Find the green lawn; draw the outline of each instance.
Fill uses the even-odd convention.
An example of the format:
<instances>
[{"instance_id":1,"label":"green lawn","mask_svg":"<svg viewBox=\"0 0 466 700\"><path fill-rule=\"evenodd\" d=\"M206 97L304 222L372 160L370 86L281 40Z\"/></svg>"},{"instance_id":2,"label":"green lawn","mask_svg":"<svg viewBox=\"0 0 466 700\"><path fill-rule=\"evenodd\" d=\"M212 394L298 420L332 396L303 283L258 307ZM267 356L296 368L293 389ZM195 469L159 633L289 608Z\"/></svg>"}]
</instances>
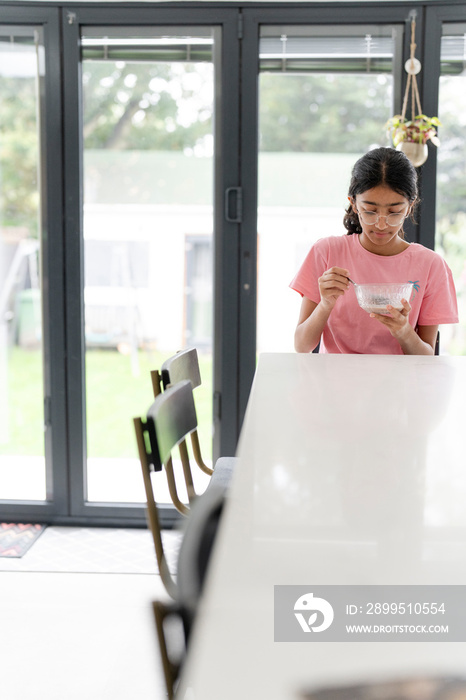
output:
<instances>
[{"instance_id":1,"label":"green lawn","mask_svg":"<svg viewBox=\"0 0 466 700\"><path fill-rule=\"evenodd\" d=\"M30 351L14 347L8 349L7 385L5 394L0 399L4 404L1 415L6 417L2 426L2 438L0 442L0 454L31 455L42 456L44 451L43 406L42 369L42 357L40 351Z\"/></svg>"},{"instance_id":2,"label":"green lawn","mask_svg":"<svg viewBox=\"0 0 466 700\"><path fill-rule=\"evenodd\" d=\"M88 457L137 457L132 418L145 412L152 400L150 370L159 368L164 360L174 353L145 352L140 351L138 355L139 375L133 376L130 356L124 355L115 350L89 350L86 355L87 417L87 431ZM43 455L43 413L42 358L40 351L34 351L13 347L8 350L8 422L7 441L0 444L0 453ZM212 357L199 355L202 385L194 391L198 417L200 438L205 459L211 458L212 422Z\"/></svg>"}]
</instances>

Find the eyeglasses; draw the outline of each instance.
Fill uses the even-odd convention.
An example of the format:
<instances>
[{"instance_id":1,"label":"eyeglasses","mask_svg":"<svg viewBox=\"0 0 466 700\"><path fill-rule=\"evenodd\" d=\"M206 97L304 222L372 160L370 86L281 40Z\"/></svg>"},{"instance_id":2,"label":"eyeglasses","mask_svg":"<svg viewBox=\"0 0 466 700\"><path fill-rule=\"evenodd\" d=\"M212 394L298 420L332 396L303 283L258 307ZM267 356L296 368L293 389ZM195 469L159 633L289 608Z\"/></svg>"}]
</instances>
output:
<instances>
[{"instance_id":1,"label":"eyeglasses","mask_svg":"<svg viewBox=\"0 0 466 700\"><path fill-rule=\"evenodd\" d=\"M400 226L407 217L409 212L403 213L392 213L385 216L373 211L360 211L356 210L360 219L364 223L368 225L376 225L381 217L385 218L385 221L388 226L393 227Z\"/></svg>"}]
</instances>

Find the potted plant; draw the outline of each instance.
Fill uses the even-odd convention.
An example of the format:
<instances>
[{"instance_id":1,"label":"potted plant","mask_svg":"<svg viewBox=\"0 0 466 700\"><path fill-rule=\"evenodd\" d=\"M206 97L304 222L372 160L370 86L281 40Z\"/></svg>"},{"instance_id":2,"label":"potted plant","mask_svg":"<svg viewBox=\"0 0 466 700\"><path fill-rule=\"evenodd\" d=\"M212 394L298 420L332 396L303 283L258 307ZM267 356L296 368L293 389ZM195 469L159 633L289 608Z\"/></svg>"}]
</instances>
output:
<instances>
[{"instance_id":1,"label":"potted plant","mask_svg":"<svg viewBox=\"0 0 466 700\"><path fill-rule=\"evenodd\" d=\"M426 160L428 155L427 144L427 140L436 146L440 146L440 142L437 136L437 128L441 123L437 117L428 117L423 114L419 114L409 121L402 115L396 115L389 120L386 125L394 146L398 150L402 150L416 167L421 166Z\"/></svg>"}]
</instances>

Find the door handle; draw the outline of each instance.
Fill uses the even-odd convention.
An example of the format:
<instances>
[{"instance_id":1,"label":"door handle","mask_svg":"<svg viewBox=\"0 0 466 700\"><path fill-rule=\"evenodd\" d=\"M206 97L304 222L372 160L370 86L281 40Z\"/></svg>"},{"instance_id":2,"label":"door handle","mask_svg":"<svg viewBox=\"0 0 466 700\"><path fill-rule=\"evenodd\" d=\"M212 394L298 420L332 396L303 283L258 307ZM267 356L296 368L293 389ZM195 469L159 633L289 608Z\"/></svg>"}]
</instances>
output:
<instances>
[{"instance_id":1,"label":"door handle","mask_svg":"<svg viewBox=\"0 0 466 700\"><path fill-rule=\"evenodd\" d=\"M230 187L225 190L225 220L230 223L242 223L242 212L243 206L242 191L242 187Z\"/></svg>"}]
</instances>

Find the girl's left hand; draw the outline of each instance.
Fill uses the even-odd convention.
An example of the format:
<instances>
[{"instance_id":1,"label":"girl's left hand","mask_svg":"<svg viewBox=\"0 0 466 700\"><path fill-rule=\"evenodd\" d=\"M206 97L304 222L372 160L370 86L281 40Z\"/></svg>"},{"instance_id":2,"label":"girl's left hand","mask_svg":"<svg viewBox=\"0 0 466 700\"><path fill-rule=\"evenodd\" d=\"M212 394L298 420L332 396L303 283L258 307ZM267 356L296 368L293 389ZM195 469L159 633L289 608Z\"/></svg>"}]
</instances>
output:
<instances>
[{"instance_id":1,"label":"girl's left hand","mask_svg":"<svg viewBox=\"0 0 466 700\"><path fill-rule=\"evenodd\" d=\"M398 337L404 333L409 324L408 318L411 307L408 301L402 298L401 302L403 308L400 310L396 309L390 305L387 306L387 311L389 311L390 315L377 314L371 313L369 317L374 318L387 327L393 337Z\"/></svg>"}]
</instances>

